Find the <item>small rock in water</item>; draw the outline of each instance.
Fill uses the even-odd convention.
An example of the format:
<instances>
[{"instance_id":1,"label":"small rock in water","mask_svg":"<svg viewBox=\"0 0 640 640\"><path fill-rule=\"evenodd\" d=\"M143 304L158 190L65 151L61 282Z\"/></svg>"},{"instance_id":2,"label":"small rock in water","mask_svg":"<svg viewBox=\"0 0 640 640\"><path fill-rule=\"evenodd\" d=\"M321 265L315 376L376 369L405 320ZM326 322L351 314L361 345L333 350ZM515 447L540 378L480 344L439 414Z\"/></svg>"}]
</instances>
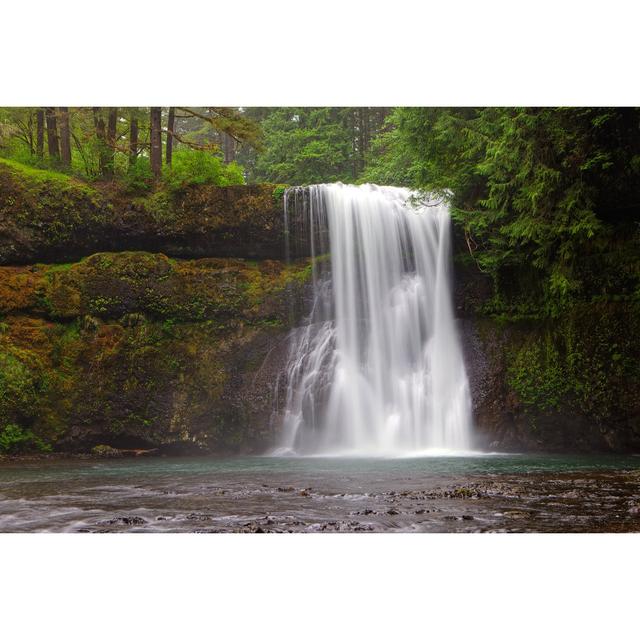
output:
<instances>
[{"instance_id":1,"label":"small rock in water","mask_svg":"<svg viewBox=\"0 0 640 640\"><path fill-rule=\"evenodd\" d=\"M212 517L205 514L199 513L191 513L185 517L187 518L185 519L190 520L203 521L210 520L211 518Z\"/></svg>"},{"instance_id":2,"label":"small rock in water","mask_svg":"<svg viewBox=\"0 0 640 640\"><path fill-rule=\"evenodd\" d=\"M392 508L385 512L389 515L398 515L399 513L400 512L393 508Z\"/></svg>"},{"instance_id":3,"label":"small rock in water","mask_svg":"<svg viewBox=\"0 0 640 640\"><path fill-rule=\"evenodd\" d=\"M521 510L512 510L510 511L505 511L503 515L510 518L519 519L525 519L533 517L530 512Z\"/></svg>"},{"instance_id":4,"label":"small rock in water","mask_svg":"<svg viewBox=\"0 0 640 640\"><path fill-rule=\"evenodd\" d=\"M95 524L103 526L108 525L143 525L147 522L144 518L136 516L120 516L107 520L101 521Z\"/></svg>"}]
</instances>

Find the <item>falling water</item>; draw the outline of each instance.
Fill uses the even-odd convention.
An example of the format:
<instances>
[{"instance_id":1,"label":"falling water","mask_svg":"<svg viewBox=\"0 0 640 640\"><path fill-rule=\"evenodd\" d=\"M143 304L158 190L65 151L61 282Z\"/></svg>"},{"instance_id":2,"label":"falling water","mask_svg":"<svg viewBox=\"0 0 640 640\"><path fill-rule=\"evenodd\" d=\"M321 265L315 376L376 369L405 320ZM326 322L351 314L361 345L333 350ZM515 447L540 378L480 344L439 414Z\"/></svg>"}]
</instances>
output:
<instances>
[{"instance_id":1,"label":"falling water","mask_svg":"<svg viewBox=\"0 0 640 640\"><path fill-rule=\"evenodd\" d=\"M286 400L279 453L381 455L419 454L428 451L462 451L470 448L470 401L469 386L452 309L450 283L450 217L446 203L417 203L413 193L405 188L328 184L288 190L285 196L285 225L290 225L293 218L301 221L296 229L289 229L289 246L292 251L304 244L313 257L313 307L305 325L292 332L290 357L285 374Z\"/></svg>"}]
</instances>

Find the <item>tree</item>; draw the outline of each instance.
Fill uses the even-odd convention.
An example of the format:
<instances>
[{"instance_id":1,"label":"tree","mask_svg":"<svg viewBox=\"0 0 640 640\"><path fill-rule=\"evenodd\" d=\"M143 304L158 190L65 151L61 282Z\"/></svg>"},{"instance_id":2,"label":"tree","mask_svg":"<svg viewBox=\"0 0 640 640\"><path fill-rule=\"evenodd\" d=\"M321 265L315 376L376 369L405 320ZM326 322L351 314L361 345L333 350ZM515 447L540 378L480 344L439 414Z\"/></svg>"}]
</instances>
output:
<instances>
[{"instance_id":1,"label":"tree","mask_svg":"<svg viewBox=\"0 0 640 640\"><path fill-rule=\"evenodd\" d=\"M228 164L235 160L235 141L232 136L227 133L223 132L222 135L223 140L224 162Z\"/></svg>"},{"instance_id":2,"label":"tree","mask_svg":"<svg viewBox=\"0 0 640 640\"><path fill-rule=\"evenodd\" d=\"M109 172L109 151L107 143L107 139L105 123L101 107L93 107L92 109L95 128L95 132L98 154L98 161L100 174L104 177L108 176Z\"/></svg>"},{"instance_id":3,"label":"tree","mask_svg":"<svg viewBox=\"0 0 640 640\"><path fill-rule=\"evenodd\" d=\"M47 107L45 110L45 114L47 127L47 137L49 157L55 160L60 159L60 154L55 108L51 107Z\"/></svg>"},{"instance_id":4,"label":"tree","mask_svg":"<svg viewBox=\"0 0 640 640\"><path fill-rule=\"evenodd\" d=\"M130 109L129 134L129 167L131 168L136 162L138 154L138 121L137 114L135 109Z\"/></svg>"},{"instance_id":5,"label":"tree","mask_svg":"<svg viewBox=\"0 0 640 640\"><path fill-rule=\"evenodd\" d=\"M41 160L43 159L44 151L44 130L45 114L43 109L39 108L36 112L37 125L36 144L36 153L37 157Z\"/></svg>"},{"instance_id":6,"label":"tree","mask_svg":"<svg viewBox=\"0 0 640 640\"><path fill-rule=\"evenodd\" d=\"M151 107L150 112L150 157L152 173L156 179L160 178L162 173L162 154L161 107Z\"/></svg>"},{"instance_id":7,"label":"tree","mask_svg":"<svg viewBox=\"0 0 640 640\"><path fill-rule=\"evenodd\" d=\"M168 114L167 130L166 151L166 162L167 166L171 166L173 146L173 136L175 124L175 107L170 107Z\"/></svg>"},{"instance_id":8,"label":"tree","mask_svg":"<svg viewBox=\"0 0 640 640\"><path fill-rule=\"evenodd\" d=\"M238 153L239 160L247 169L250 179L258 181L265 180L298 184L339 181L352 182L358 180L365 166L372 139L382 128L388 109L377 107L351 108L250 108L246 109L246 116L261 124L264 134L264 153L259 153L241 147Z\"/></svg>"},{"instance_id":9,"label":"tree","mask_svg":"<svg viewBox=\"0 0 640 640\"><path fill-rule=\"evenodd\" d=\"M375 180L398 181L450 200L454 217L465 229L469 248L480 269L493 276L497 294L503 295L507 286L524 300L538 299L530 308L544 306L553 313L576 297L589 295L608 268L602 262L608 254L621 264L625 260L613 243L612 224L629 224L629 234L640 219L640 204L636 195L640 187L640 109L608 108L400 108L390 118L391 129L375 141L374 156L365 177Z\"/></svg>"},{"instance_id":10,"label":"tree","mask_svg":"<svg viewBox=\"0 0 640 640\"><path fill-rule=\"evenodd\" d=\"M60 125L60 143L61 161L63 166L70 167L72 158L71 153L71 140L70 135L69 112L67 107L59 107Z\"/></svg>"},{"instance_id":11,"label":"tree","mask_svg":"<svg viewBox=\"0 0 640 640\"><path fill-rule=\"evenodd\" d=\"M110 107L108 111L108 116L106 136L106 142L107 148L106 152L107 160L104 173L105 177L113 177L115 170L115 164L116 142L117 133L118 111L116 107Z\"/></svg>"}]
</instances>

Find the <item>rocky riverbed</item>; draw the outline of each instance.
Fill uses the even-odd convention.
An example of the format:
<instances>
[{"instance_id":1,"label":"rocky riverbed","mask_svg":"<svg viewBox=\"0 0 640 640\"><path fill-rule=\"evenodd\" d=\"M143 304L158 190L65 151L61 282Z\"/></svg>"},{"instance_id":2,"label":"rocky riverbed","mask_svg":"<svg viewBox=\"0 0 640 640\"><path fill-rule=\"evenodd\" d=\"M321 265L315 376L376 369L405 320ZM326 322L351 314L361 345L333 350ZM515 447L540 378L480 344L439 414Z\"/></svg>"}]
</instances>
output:
<instances>
[{"instance_id":1,"label":"rocky riverbed","mask_svg":"<svg viewBox=\"0 0 640 640\"><path fill-rule=\"evenodd\" d=\"M279 533L293 532L640 532L640 456L487 456L382 460L311 458L174 458L94 460L73 459L6 462L0 467L0 531L117 532Z\"/></svg>"}]
</instances>

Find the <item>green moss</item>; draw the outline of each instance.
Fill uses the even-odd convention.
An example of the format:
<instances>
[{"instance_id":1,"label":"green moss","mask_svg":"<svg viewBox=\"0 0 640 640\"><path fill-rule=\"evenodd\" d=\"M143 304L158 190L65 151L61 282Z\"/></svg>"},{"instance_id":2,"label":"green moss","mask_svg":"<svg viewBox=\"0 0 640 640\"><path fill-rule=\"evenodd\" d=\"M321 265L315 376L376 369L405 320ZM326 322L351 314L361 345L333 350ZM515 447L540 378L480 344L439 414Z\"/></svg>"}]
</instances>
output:
<instances>
[{"instance_id":1,"label":"green moss","mask_svg":"<svg viewBox=\"0 0 640 640\"><path fill-rule=\"evenodd\" d=\"M172 194L165 191L158 191L145 197L135 198L134 203L139 206L150 215L153 221L158 224L161 228L167 225L174 223L176 219L176 211Z\"/></svg>"},{"instance_id":2,"label":"green moss","mask_svg":"<svg viewBox=\"0 0 640 640\"><path fill-rule=\"evenodd\" d=\"M522 403L527 407L533 407L544 411L558 408L567 393L571 388L571 383L567 376L564 360L548 334L543 341L535 340L527 343L514 352L507 374L507 383L518 395Z\"/></svg>"},{"instance_id":3,"label":"green moss","mask_svg":"<svg viewBox=\"0 0 640 640\"><path fill-rule=\"evenodd\" d=\"M312 268L309 261L288 265L278 261L254 261L234 259L175 260L162 255L142 252L98 253L73 264L30 267L0 267L0 313L35 313L56 319L73 319L88 315L108 319L117 319L134 313L181 322L242 318L250 322L284 319L288 298L311 278Z\"/></svg>"},{"instance_id":4,"label":"green moss","mask_svg":"<svg viewBox=\"0 0 640 640\"><path fill-rule=\"evenodd\" d=\"M44 382L41 370L41 363L37 355L30 351L14 345L5 344L3 350L0 354L0 425L16 421L21 422L31 420L37 413L40 399L40 395L44 387Z\"/></svg>"},{"instance_id":5,"label":"green moss","mask_svg":"<svg viewBox=\"0 0 640 640\"><path fill-rule=\"evenodd\" d=\"M507 384L516 394L518 399L529 412L556 412L564 410L583 415L592 421L603 422L624 414L634 405L637 394L637 381L640 377L640 346L636 338L640 329L640 313L637 304L607 303L596 305L579 305L550 323L523 323L519 334L524 336L524 340L510 339L507 348ZM511 323L514 328L519 325Z\"/></svg>"},{"instance_id":6,"label":"green moss","mask_svg":"<svg viewBox=\"0 0 640 640\"><path fill-rule=\"evenodd\" d=\"M97 192L93 188L86 184L63 173L47 169L42 169L36 168L11 160L4 158L0 158L0 165L10 170L16 179L31 187L35 186L40 187L45 186L52 187L57 190L78 190L90 195L97 196Z\"/></svg>"}]
</instances>

